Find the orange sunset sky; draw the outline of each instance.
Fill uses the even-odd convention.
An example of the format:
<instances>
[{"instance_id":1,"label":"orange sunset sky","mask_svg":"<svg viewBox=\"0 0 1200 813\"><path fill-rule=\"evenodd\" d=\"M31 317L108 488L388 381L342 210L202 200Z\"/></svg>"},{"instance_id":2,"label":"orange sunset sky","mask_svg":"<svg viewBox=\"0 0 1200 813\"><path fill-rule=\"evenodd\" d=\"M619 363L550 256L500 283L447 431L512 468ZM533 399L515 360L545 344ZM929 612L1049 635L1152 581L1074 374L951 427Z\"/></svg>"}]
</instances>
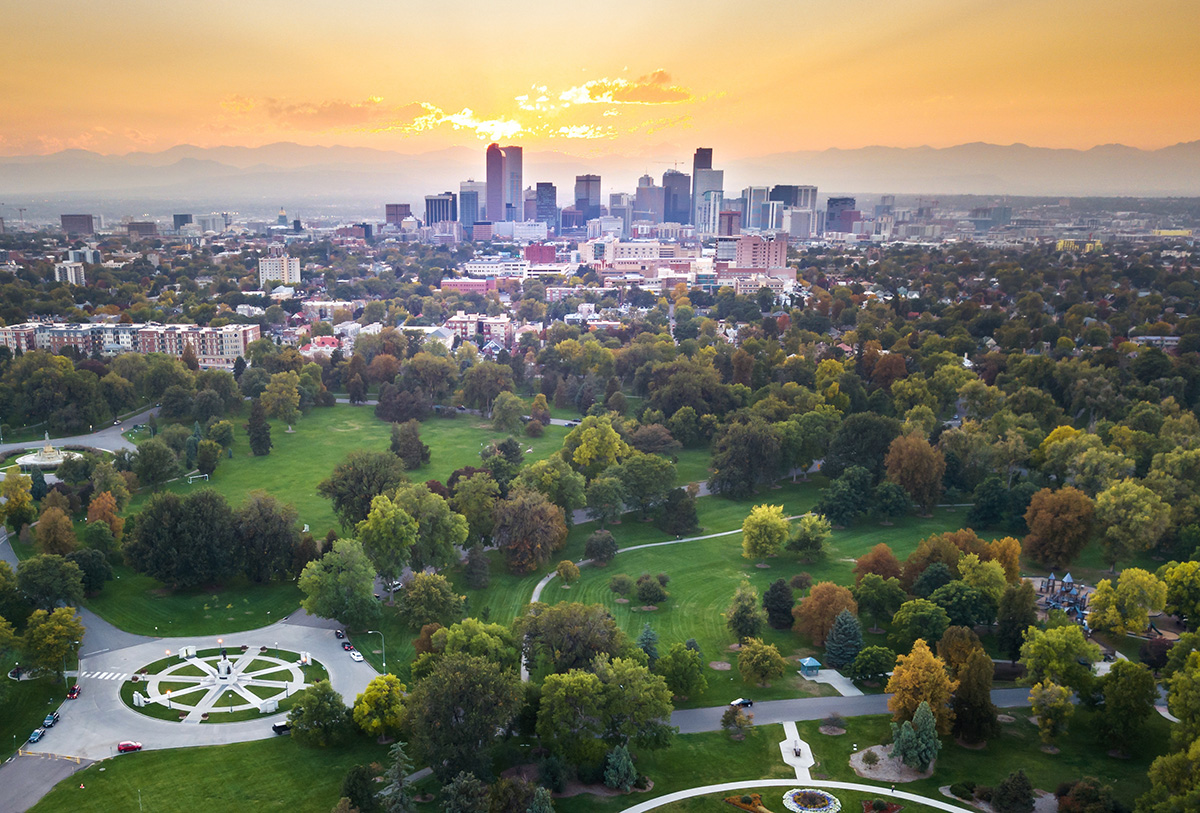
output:
<instances>
[{"instance_id":1,"label":"orange sunset sky","mask_svg":"<svg viewBox=\"0 0 1200 813\"><path fill-rule=\"evenodd\" d=\"M778 0L631 0L527 2L368 0L216 0L188 4L125 0L3 0L0 10L0 154L13 155L82 148L108 153L163 149L177 144L254 146L279 141L373 147L412 153L497 140L578 154L641 154L706 144L731 157L830 147L948 145L974 141L1080 148L1116 142L1149 149L1200 138L1200 0L1159 0L1153 3L1106 0Z\"/></svg>"}]
</instances>

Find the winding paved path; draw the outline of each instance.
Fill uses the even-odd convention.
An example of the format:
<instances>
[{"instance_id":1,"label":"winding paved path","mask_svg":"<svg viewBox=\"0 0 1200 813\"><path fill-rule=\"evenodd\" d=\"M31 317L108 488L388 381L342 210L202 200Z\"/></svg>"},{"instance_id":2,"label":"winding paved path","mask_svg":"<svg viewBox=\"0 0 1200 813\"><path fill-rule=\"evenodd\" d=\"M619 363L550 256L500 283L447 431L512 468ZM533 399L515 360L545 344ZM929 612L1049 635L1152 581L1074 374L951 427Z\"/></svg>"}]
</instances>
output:
<instances>
[{"instance_id":1,"label":"winding paved path","mask_svg":"<svg viewBox=\"0 0 1200 813\"><path fill-rule=\"evenodd\" d=\"M157 414L159 407L149 407L113 425L109 425L94 433L72 436L51 438L49 442L57 448L64 446L85 446L106 450L111 452L123 449L132 450L136 448L135 444L124 437L123 433L131 429L135 424L143 422L151 414ZM40 439L21 442L11 442L0 444L0 454L15 450L41 448L46 441Z\"/></svg>"},{"instance_id":2,"label":"winding paved path","mask_svg":"<svg viewBox=\"0 0 1200 813\"><path fill-rule=\"evenodd\" d=\"M869 793L884 798L921 804L950 813L978 813L977 809L957 805L945 800L934 799L900 790L891 791L879 786L837 781L808 781L803 783L793 779L766 779L708 785L670 793L626 808L622 813L645 813L672 802L715 793L724 793L768 787L786 788L813 787L830 790L853 790Z\"/></svg>"}]
</instances>

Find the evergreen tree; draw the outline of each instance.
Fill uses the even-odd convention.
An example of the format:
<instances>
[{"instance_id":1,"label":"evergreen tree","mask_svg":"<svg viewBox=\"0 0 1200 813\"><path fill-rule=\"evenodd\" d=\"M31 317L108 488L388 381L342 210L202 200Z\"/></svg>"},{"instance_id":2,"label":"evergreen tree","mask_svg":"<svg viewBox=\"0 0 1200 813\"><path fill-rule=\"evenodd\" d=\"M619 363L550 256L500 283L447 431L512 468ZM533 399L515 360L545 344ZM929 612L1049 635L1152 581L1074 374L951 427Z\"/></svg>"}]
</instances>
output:
<instances>
[{"instance_id":1,"label":"evergreen tree","mask_svg":"<svg viewBox=\"0 0 1200 813\"><path fill-rule=\"evenodd\" d=\"M1010 774L995 787L991 801L992 809L998 813L1028 813L1034 809L1034 797L1032 785L1022 769Z\"/></svg>"},{"instance_id":2,"label":"evergreen tree","mask_svg":"<svg viewBox=\"0 0 1200 813\"><path fill-rule=\"evenodd\" d=\"M725 613L728 628L741 640L758 637L761 631L764 620L764 614L759 607L759 597L757 593L748 581L743 581L735 593L732 603L727 609Z\"/></svg>"},{"instance_id":3,"label":"evergreen tree","mask_svg":"<svg viewBox=\"0 0 1200 813\"><path fill-rule=\"evenodd\" d=\"M419 423L415 420L410 420L403 423L393 423L391 431L390 451L402 460L405 469L412 470L419 468L430 461L430 447L422 442L419 435Z\"/></svg>"},{"instance_id":4,"label":"evergreen tree","mask_svg":"<svg viewBox=\"0 0 1200 813\"><path fill-rule=\"evenodd\" d=\"M390 765L384 777L387 784L379 794L385 813L414 813L414 800L411 793L411 787L408 777L413 771L413 764L406 754L404 743L398 741L389 749Z\"/></svg>"},{"instance_id":5,"label":"evergreen tree","mask_svg":"<svg viewBox=\"0 0 1200 813\"><path fill-rule=\"evenodd\" d=\"M490 563L481 545L477 544L469 549L464 570L467 583L471 589L478 590L486 588L490 581Z\"/></svg>"},{"instance_id":6,"label":"evergreen tree","mask_svg":"<svg viewBox=\"0 0 1200 813\"><path fill-rule=\"evenodd\" d=\"M1015 663L1023 644L1025 631L1037 622L1036 598L1031 581L1023 581L1015 585L1008 586L1000 598L998 614L997 638L1002 653Z\"/></svg>"},{"instance_id":7,"label":"evergreen tree","mask_svg":"<svg viewBox=\"0 0 1200 813\"><path fill-rule=\"evenodd\" d=\"M186 470L190 471L195 468L198 454L199 440L194 434L187 438L185 445L185 454Z\"/></svg>"},{"instance_id":8,"label":"evergreen tree","mask_svg":"<svg viewBox=\"0 0 1200 813\"><path fill-rule=\"evenodd\" d=\"M234 364L233 373L234 379L239 381L246 368L246 363L243 357L239 355L236 359Z\"/></svg>"},{"instance_id":9,"label":"evergreen tree","mask_svg":"<svg viewBox=\"0 0 1200 813\"><path fill-rule=\"evenodd\" d=\"M604 776L604 782L607 787L625 792L629 792L636 780L636 772L631 757L627 748L622 745L616 747L608 754Z\"/></svg>"},{"instance_id":10,"label":"evergreen tree","mask_svg":"<svg viewBox=\"0 0 1200 813\"><path fill-rule=\"evenodd\" d=\"M636 641L637 647L647 655L649 668L653 669L659 657L657 649L658 637L647 621Z\"/></svg>"},{"instance_id":11,"label":"evergreen tree","mask_svg":"<svg viewBox=\"0 0 1200 813\"><path fill-rule=\"evenodd\" d=\"M826 638L826 659L829 665L835 668L840 669L853 663L858 654L864 648L861 625L857 618L847 610L843 609L835 618L832 628Z\"/></svg>"},{"instance_id":12,"label":"evergreen tree","mask_svg":"<svg viewBox=\"0 0 1200 813\"><path fill-rule=\"evenodd\" d=\"M371 769L364 765L356 765L350 769L344 779L341 791L341 796L349 799L352 806L358 809L362 813L375 813L381 809L375 794L374 781Z\"/></svg>"},{"instance_id":13,"label":"evergreen tree","mask_svg":"<svg viewBox=\"0 0 1200 813\"><path fill-rule=\"evenodd\" d=\"M982 649L975 649L956 673L959 684L951 702L954 718L952 732L955 736L968 743L977 743L999 736L999 724L997 720L997 709L990 697L994 669L992 661Z\"/></svg>"},{"instance_id":14,"label":"evergreen tree","mask_svg":"<svg viewBox=\"0 0 1200 813\"><path fill-rule=\"evenodd\" d=\"M768 624L774 629L790 629L794 621L792 612L795 602L793 591L786 581L781 578L772 583L764 593L761 606L766 610Z\"/></svg>"},{"instance_id":15,"label":"evergreen tree","mask_svg":"<svg viewBox=\"0 0 1200 813\"><path fill-rule=\"evenodd\" d=\"M487 786L473 774L468 772L460 772L449 782L442 787L441 800L443 813L476 813L486 807L485 801Z\"/></svg>"},{"instance_id":16,"label":"evergreen tree","mask_svg":"<svg viewBox=\"0 0 1200 813\"><path fill-rule=\"evenodd\" d=\"M912 721L905 721L902 725L892 724L894 742L893 755L899 758L907 765L921 772L925 771L936 757L942 744L938 738L934 716L927 702L922 701L918 707Z\"/></svg>"},{"instance_id":17,"label":"evergreen tree","mask_svg":"<svg viewBox=\"0 0 1200 813\"><path fill-rule=\"evenodd\" d=\"M540 787L535 790L531 801L525 813L554 813L554 806L552 796L549 790L543 787Z\"/></svg>"},{"instance_id":18,"label":"evergreen tree","mask_svg":"<svg viewBox=\"0 0 1200 813\"><path fill-rule=\"evenodd\" d=\"M255 456L261 456L268 455L272 446L270 434L270 426L267 420L266 413L260 399L255 399L252 403L247 426L248 441L252 452Z\"/></svg>"},{"instance_id":19,"label":"evergreen tree","mask_svg":"<svg viewBox=\"0 0 1200 813\"><path fill-rule=\"evenodd\" d=\"M48 492L48 487L43 473L39 467L33 466L30 475L31 483L30 494L33 500L40 502Z\"/></svg>"}]
</instances>

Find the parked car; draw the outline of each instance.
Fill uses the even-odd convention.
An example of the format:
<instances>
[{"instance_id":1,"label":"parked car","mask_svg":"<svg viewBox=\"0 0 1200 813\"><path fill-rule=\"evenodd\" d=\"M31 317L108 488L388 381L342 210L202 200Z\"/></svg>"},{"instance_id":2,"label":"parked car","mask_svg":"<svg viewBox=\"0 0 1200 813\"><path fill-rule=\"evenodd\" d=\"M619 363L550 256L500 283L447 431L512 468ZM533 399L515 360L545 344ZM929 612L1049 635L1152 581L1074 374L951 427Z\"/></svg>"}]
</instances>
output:
<instances>
[{"instance_id":1,"label":"parked car","mask_svg":"<svg viewBox=\"0 0 1200 813\"><path fill-rule=\"evenodd\" d=\"M356 650L351 650L349 654L352 661L358 662L362 662L364 659L361 653Z\"/></svg>"},{"instance_id":2,"label":"parked car","mask_svg":"<svg viewBox=\"0 0 1200 813\"><path fill-rule=\"evenodd\" d=\"M35 743L41 740L45 733L46 733L44 728L36 728L31 734L27 740L31 743Z\"/></svg>"},{"instance_id":3,"label":"parked car","mask_svg":"<svg viewBox=\"0 0 1200 813\"><path fill-rule=\"evenodd\" d=\"M349 652L354 650L353 644L348 641L344 641L341 645L344 650Z\"/></svg>"},{"instance_id":4,"label":"parked car","mask_svg":"<svg viewBox=\"0 0 1200 813\"><path fill-rule=\"evenodd\" d=\"M60 719L60 714L56 710L46 715L43 721L43 727L46 728L53 727Z\"/></svg>"},{"instance_id":5,"label":"parked car","mask_svg":"<svg viewBox=\"0 0 1200 813\"><path fill-rule=\"evenodd\" d=\"M123 741L118 744L117 749L119 753L132 752L142 750L143 746L140 742Z\"/></svg>"},{"instance_id":6,"label":"parked car","mask_svg":"<svg viewBox=\"0 0 1200 813\"><path fill-rule=\"evenodd\" d=\"M79 697L81 690L79 685L75 683L69 690L67 695L67 699L76 699Z\"/></svg>"},{"instance_id":7,"label":"parked car","mask_svg":"<svg viewBox=\"0 0 1200 813\"><path fill-rule=\"evenodd\" d=\"M338 639L345 639L345 632L338 628L335 632L335 637Z\"/></svg>"},{"instance_id":8,"label":"parked car","mask_svg":"<svg viewBox=\"0 0 1200 813\"><path fill-rule=\"evenodd\" d=\"M730 705L736 707L753 707L753 700L745 698L738 698L731 702Z\"/></svg>"},{"instance_id":9,"label":"parked car","mask_svg":"<svg viewBox=\"0 0 1200 813\"><path fill-rule=\"evenodd\" d=\"M281 723L272 724L272 731L277 735L281 735L290 732L290 724L285 722Z\"/></svg>"}]
</instances>

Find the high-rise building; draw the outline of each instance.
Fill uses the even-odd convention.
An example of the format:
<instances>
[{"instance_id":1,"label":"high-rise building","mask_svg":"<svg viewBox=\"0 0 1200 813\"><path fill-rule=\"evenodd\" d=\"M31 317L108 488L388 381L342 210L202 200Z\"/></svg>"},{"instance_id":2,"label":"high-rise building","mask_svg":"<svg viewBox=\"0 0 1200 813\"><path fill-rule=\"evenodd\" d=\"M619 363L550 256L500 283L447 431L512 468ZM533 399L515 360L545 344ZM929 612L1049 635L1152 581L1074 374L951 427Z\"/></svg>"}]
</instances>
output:
<instances>
[{"instance_id":1,"label":"high-rise building","mask_svg":"<svg viewBox=\"0 0 1200 813\"><path fill-rule=\"evenodd\" d=\"M284 285L292 285L299 284L301 280L301 267L299 258L281 255L258 259L258 263L260 286L266 287L267 282L277 282Z\"/></svg>"},{"instance_id":2,"label":"high-rise building","mask_svg":"<svg viewBox=\"0 0 1200 813\"><path fill-rule=\"evenodd\" d=\"M635 198L633 220L648 221L652 223L662 223L664 218L665 202L664 188L654 184L653 179L647 175L640 179ZM643 180L649 182L643 184Z\"/></svg>"},{"instance_id":3,"label":"high-rise building","mask_svg":"<svg viewBox=\"0 0 1200 813\"><path fill-rule=\"evenodd\" d=\"M743 210L742 225L748 229L763 229L763 205L769 198L769 191L767 187L747 187L742 190Z\"/></svg>"},{"instance_id":4,"label":"high-rise building","mask_svg":"<svg viewBox=\"0 0 1200 813\"><path fill-rule=\"evenodd\" d=\"M425 195L425 225L429 226L437 223L458 221L457 196L452 192L447 191L439 195Z\"/></svg>"},{"instance_id":5,"label":"high-rise building","mask_svg":"<svg viewBox=\"0 0 1200 813\"><path fill-rule=\"evenodd\" d=\"M690 211L694 217L704 192L711 190L699 188L700 170L712 170L712 148L701 148L696 149L693 158L693 165L691 199ZM687 222L697 223L694 219Z\"/></svg>"},{"instance_id":6,"label":"high-rise building","mask_svg":"<svg viewBox=\"0 0 1200 813\"><path fill-rule=\"evenodd\" d=\"M486 209L485 213L487 220L494 222L503 221L505 217L505 192L506 188L504 164L504 153L497 143L493 143L488 146L486 153Z\"/></svg>"},{"instance_id":7,"label":"high-rise building","mask_svg":"<svg viewBox=\"0 0 1200 813\"><path fill-rule=\"evenodd\" d=\"M698 230L703 231L701 219L701 209L705 204L705 196L712 191L720 193L717 199L723 199L723 170L701 169L696 170L693 179L693 189L695 193L696 206L691 222L696 225ZM713 227L709 233L716 233L716 215L713 215L710 225Z\"/></svg>"},{"instance_id":8,"label":"high-rise building","mask_svg":"<svg viewBox=\"0 0 1200 813\"><path fill-rule=\"evenodd\" d=\"M769 200L782 202L786 207L816 210L817 186L776 185L771 188Z\"/></svg>"},{"instance_id":9,"label":"high-rise building","mask_svg":"<svg viewBox=\"0 0 1200 813\"><path fill-rule=\"evenodd\" d=\"M524 190L523 183L523 151L521 147L515 146L503 147L504 157L504 173L506 181L505 194L505 220L520 220L523 215Z\"/></svg>"},{"instance_id":10,"label":"high-rise building","mask_svg":"<svg viewBox=\"0 0 1200 813\"><path fill-rule=\"evenodd\" d=\"M555 233L559 232L559 212L557 204L557 193L556 186L552 183L539 181L536 185L536 203L535 220L546 224L547 228Z\"/></svg>"},{"instance_id":11,"label":"high-rise building","mask_svg":"<svg viewBox=\"0 0 1200 813\"><path fill-rule=\"evenodd\" d=\"M741 233L741 226L742 210L731 210L727 208L719 213L718 236L735 236Z\"/></svg>"},{"instance_id":12,"label":"high-rise building","mask_svg":"<svg viewBox=\"0 0 1200 813\"><path fill-rule=\"evenodd\" d=\"M697 213L695 224L697 232L701 234L714 235L718 234L720 229L720 214L723 208L723 192L718 188L704 191ZM701 172L712 172L712 170L701 170Z\"/></svg>"},{"instance_id":13,"label":"high-rise building","mask_svg":"<svg viewBox=\"0 0 1200 813\"><path fill-rule=\"evenodd\" d=\"M874 207L874 213L876 217L893 214L895 206L895 195L882 195L880 199L880 203Z\"/></svg>"},{"instance_id":14,"label":"high-rise building","mask_svg":"<svg viewBox=\"0 0 1200 813\"><path fill-rule=\"evenodd\" d=\"M634 209L633 196L626 193L612 193L610 197L608 209L610 215L622 220L622 230L621 234L623 238L629 236L634 215Z\"/></svg>"},{"instance_id":15,"label":"high-rise building","mask_svg":"<svg viewBox=\"0 0 1200 813\"><path fill-rule=\"evenodd\" d=\"M86 285L85 272L83 262L57 262L54 267L54 278L56 282L64 282L71 285L82 286Z\"/></svg>"},{"instance_id":16,"label":"high-rise building","mask_svg":"<svg viewBox=\"0 0 1200 813\"><path fill-rule=\"evenodd\" d=\"M389 225L399 226L402 221L407 217L411 216L411 204L392 203L394 204L385 204L385 223Z\"/></svg>"},{"instance_id":17,"label":"high-rise building","mask_svg":"<svg viewBox=\"0 0 1200 813\"><path fill-rule=\"evenodd\" d=\"M177 232L193 222L193 216L190 214L173 214L173 228Z\"/></svg>"},{"instance_id":18,"label":"high-rise building","mask_svg":"<svg viewBox=\"0 0 1200 813\"><path fill-rule=\"evenodd\" d=\"M458 204L459 208L459 220L466 228L485 219L482 209L486 202L487 194L487 184L483 182L477 182L472 179L460 183L460 187Z\"/></svg>"},{"instance_id":19,"label":"high-rise building","mask_svg":"<svg viewBox=\"0 0 1200 813\"><path fill-rule=\"evenodd\" d=\"M64 214L60 216L62 230L69 235L72 234L95 234L94 220L94 216L90 214Z\"/></svg>"},{"instance_id":20,"label":"high-rise building","mask_svg":"<svg viewBox=\"0 0 1200 813\"><path fill-rule=\"evenodd\" d=\"M862 218L855 208L856 204L855 198L849 197L832 197L828 199L825 222L825 231L839 233L852 231L854 222Z\"/></svg>"},{"instance_id":21,"label":"high-rise building","mask_svg":"<svg viewBox=\"0 0 1200 813\"><path fill-rule=\"evenodd\" d=\"M691 222L691 176L673 169L668 169L663 175L662 181L664 190L664 208L663 221L669 223L687 224Z\"/></svg>"},{"instance_id":22,"label":"high-rise building","mask_svg":"<svg viewBox=\"0 0 1200 813\"><path fill-rule=\"evenodd\" d=\"M601 180L599 175L586 174L576 176L575 183L575 207L582 212L585 220L593 219L600 216Z\"/></svg>"}]
</instances>

